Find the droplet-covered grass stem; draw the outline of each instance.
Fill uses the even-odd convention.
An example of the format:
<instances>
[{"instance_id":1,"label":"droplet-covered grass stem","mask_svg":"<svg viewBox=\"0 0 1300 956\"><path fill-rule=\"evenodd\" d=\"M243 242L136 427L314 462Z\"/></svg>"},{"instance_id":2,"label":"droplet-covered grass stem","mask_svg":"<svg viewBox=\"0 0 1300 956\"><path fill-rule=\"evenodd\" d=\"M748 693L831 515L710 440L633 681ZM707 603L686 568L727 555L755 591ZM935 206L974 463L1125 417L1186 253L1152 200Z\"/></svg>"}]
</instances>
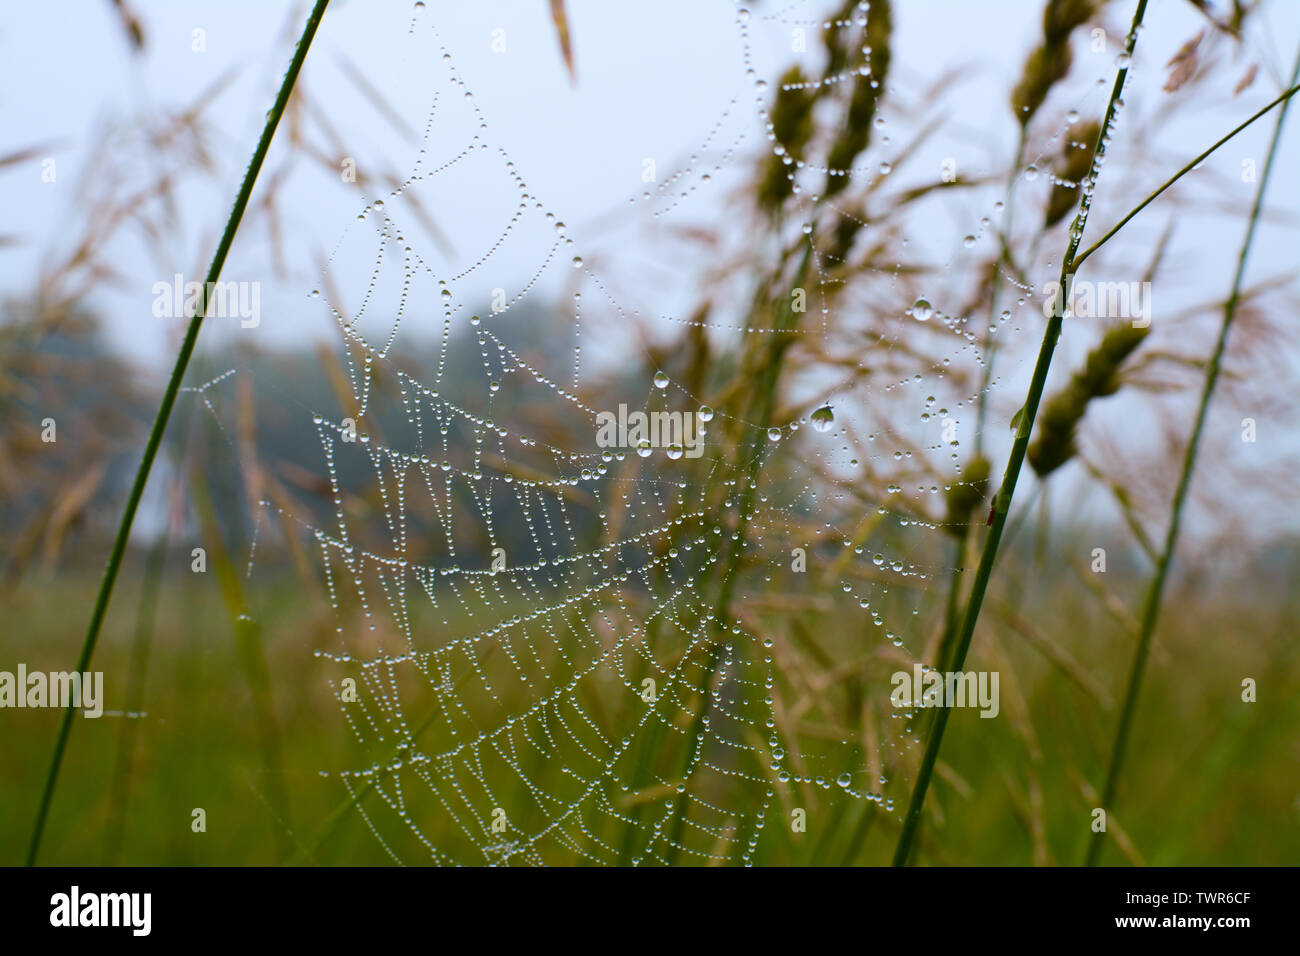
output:
<instances>
[{"instance_id":1,"label":"droplet-covered grass stem","mask_svg":"<svg viewBox=\"0 0 1300 956\"><path fill-rule=\"evenodd\" d=\"M998 551L1017 481L1024 461L1030 437L1063 321L1064 300L1058 297L1044 334L1002 482L995 495L991 520L953 654L952 670L961 670L967 655ZM1083 189L1078 213L1071 227L1068 247L1062 261L1059 287L1068 288L1078 267L1075 258L1086 225L1107 140L1111 133L1148 0L1139 0L1134 15L1093 154L1087 189ZM951 708L944 707L937 710L934 726L927 742L893 858L893 866L904 866L908 862L917 833L928 787L937 759Z\"/></svg>"}]
</instances>

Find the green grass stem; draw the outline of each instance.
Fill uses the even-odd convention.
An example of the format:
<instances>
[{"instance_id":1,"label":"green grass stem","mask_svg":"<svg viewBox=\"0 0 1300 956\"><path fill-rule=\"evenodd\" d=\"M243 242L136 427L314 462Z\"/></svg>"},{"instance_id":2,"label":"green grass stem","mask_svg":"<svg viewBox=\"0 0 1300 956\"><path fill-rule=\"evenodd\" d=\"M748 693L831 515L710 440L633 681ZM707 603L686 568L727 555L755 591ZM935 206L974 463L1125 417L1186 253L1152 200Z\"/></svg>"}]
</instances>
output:
<instances>
[{"instance_id":1,"label":"green grass stem","mask_svg":"<svg viewBox=\"0 0 1300 956\"><path fill-rule=\"evenodd\" d=\"M75 671L84 672L88 670L127 547L134 519L200 331L207 308L208 291L218 280L280 120L284 113L306 56L329 1L316 0L273 105L270 110L210 266L196 313L190 322L161 401L133 482L104 572ZM73 720L74 708L70 702L62 716L26 859L26 866L36 862Z\"/></svg>"},{"instance_id":2,"label":"green grass stem","mask_svg":"<svg viewBox=\"0 0 1300 956\"><path fill-rule=\"evenodd\" d=\"M1298 56L1291 78L1291 88L1220 141L1216 147L1274 106L1282 104L1258 186L1214 350L1207 366L1195 422L1184 456L1182 468L1171 507L1171 516L1163 548L1144 598L1140 629L1128 678L1122 709L1117 726L1101 800L1101 807L1108 812L1113 805L1139 699L1145 668L1158 618L1163 591L1174 555L1181 519L1213 393L1221 370L1221 362L1240 299L1248 259L1255 235L1291 95L1297 91L1296 82L1300 75L1300 60ZM1084 863L1091 867L1098 862L1103 845L1104 832L1093 832ZM1139 206L1101 240L1109 237L1143 207ZM1190 167L1185 167L1162 191Z\"/></svg>"},{"instance_id":3,"label":"green grass stem","mask_svg":"<svg viewBox=\"0 0 1300 956\"><path fill-rule=\"evenodd\" d=\"M969 649L994 564L1034 422L1063 322L1064 296L1058 296L1044 334L1002 482L995 495L991 525L984 544L953 657L953 670L961 669ZM892 861L894 866L905 866L909 860L918 829L928 787L938 756L951 707L937 709L935 724L928 740ZM1094 187L1099 171L1099 161L1104 155L1107 130L1112 128L1148 0L1139 0L1127 38L1125 55L1118 70L1094 152L1090 175ZM1062 262L1059 288L1068 288L1077 268L1075 258L1091 206L1093 190L1083 191L1078 214L1070 230L1070 241Z\"/></svg>"}]
</instances>

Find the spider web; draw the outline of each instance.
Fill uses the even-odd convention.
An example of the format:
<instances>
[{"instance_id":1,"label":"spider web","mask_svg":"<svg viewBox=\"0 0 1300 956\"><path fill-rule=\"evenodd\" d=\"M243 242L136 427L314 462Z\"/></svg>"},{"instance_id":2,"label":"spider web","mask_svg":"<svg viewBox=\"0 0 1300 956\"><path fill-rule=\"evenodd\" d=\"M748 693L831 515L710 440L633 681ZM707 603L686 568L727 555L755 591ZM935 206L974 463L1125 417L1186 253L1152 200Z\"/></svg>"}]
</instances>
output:
<instances>
[{"instance_id":1,"label":"spider web","mask_svg":"<svg viewBox=\"0 0 1300 956\"><path fill-rule=\"evenodd\" d=\"M352 411L313 414L334 514L289 514L268 499L260 506L306 529L337 619L334 639L314 652L331 667L330 686L363 760L350 769L322 772L339 784L386 852L399 864L753 863L765 841L790 841L793 817L808 815L806 839L830 841L868 812L893 812L884 759L916 743L910 712L888 712L896 727L846 730L820 704L847 662L818 660L822 674L793 673L794 643L764 617L800 548L826 556L824 573L807 575L806 600L824 614L858 615L851 665L875 654L893 669L920 656L903 638L916 631L917 593L931 586L951 564L863 544L881 521L936 539L937 522L844 489L861 457L884 469L913 453L875 451L840 412L833 422L812 414L827 396L781 426L766 426L702 405L683 383L663 374L592 405L582 347L596 311L617 327L639 319L518 166L497 142L427 11L417 11L410 33L442 75L409 177L365 206L330 256L331 267L373 260L353 308L327 290L310 293L337 326ZM685 165L628 200L662 219L736 163L752 131L743 114L752 98L762 123L771 92L755 73L750 39L759 19L741 11L734 22L745 82ZM416 241L425 190L450 182L483 191L503 223L496 237L451 266ZM642 411L680 407L707 419L703 458L694 465L662 450L597 447L596 417L620 401ZM457 292L485 274L506 244L532 249L535 271L481 314ZM557 274L572 285L572 351L538 347L534 300ZM672 313L662 319L746 342L774 329ZM759 459L730 460L712 434L730 428ZM879 395L860 380L833 388L840 402ZM809 235L811 267L824 300L828 265ZM402 346L412 326L438 338L432 353ZM887 384L884 393L934 387L917 373ZM451 115L473 132L458 148L446 141ZM826 309L796 334L827 338ZM858 183L882 173L873 166L849 172ZM853 691L862 700L878 691L859 683ZM923 480L916 490L934 495L939 483Z\"/></svg>"}]
</instances>

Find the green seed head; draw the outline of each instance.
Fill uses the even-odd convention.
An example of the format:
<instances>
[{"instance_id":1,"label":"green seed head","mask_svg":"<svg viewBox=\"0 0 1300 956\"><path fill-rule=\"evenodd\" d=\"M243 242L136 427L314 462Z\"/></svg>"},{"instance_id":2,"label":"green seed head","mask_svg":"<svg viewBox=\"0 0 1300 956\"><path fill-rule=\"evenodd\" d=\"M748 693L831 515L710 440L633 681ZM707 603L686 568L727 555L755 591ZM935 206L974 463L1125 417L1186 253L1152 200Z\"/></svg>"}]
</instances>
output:
<instances>
[{"instance_id":1,"label":"green seed head","mask_svg":"<svg viewBox=\"0 0 1300 956\"><path fill-rule=\"evenodd\" d=\"M953 482L946 494L947 511L945 521L945 531L958 538L964 537L973 512L980 506L987 496L991 465L988 459L982 456L978 456L968 462L959 479Z\"/></svg>"},{"instance_id":2,"label":"green seed head","mask_svg":"<svg viewBox=\"0 0 1300 956\"><path fill-rule=\"evenodd\" d=\"M1072 61L1069 38L1074 29L1088 21L1096 13L1097 0L1051 0L1044 9L1043 26L1043 42L1028 57L1020 80L1012 93L1011 104L1017 121L1024 127L1044 102L1051 88L1068 74Z\"/></svg>"},{"instance_id":3,"label":"green seed head","mask_svg":"<svg viewBox=\"0 0 1300 956\"><path fill-rule=\"evenodd\" d=\"M1079 194L1079 186L1090 172L1093 151L1097 144L1101 125L1095 121L1081 128L1077 133L1068 137L1054 170L1056 181L1053 187L1045 217L1045 226L1050 227L1056 224L1077 206Z\"/></svg>"},{"instance_id":4,"label":"green seed head","mask_svg":"<svg viewBox=\"0 0 1300 956\"><path fill-rule=\"evenodd\" d=\"M1036 439L1028 446L1027 459L1038 475L1043 478L1068 462L1077 452L1074 435L1092 400L1114 394L1120 386L1119 370L1122 363L1140 344L1149 332L1149 327L1134 327L1130 323L1114 327L1105 334L1100 342L1088 355L1082 368L1075 372L1067 384L1046 402L1039 418Z\"/></svg>"}]
</instances>

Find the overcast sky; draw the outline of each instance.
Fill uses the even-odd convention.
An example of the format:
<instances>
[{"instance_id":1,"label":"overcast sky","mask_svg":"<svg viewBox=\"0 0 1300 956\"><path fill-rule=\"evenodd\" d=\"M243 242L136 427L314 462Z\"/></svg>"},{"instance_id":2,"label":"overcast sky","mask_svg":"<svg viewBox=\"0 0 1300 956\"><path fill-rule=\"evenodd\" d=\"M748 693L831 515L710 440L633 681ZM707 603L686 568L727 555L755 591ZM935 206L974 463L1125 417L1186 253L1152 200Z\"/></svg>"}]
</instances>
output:
<instances>
[{"instance_id":1,"label":"overcast sky","mask_svg":"<svg viewBox=\"0 0 1300 956\"><path fill-rule=\"evenodd\" d=\"M664 273L681 278L682 262L661 248L653 204L627 205L640 191L644 158L668 171L699 147L716 127L711 158L743 136L729 166L746 172L760 140L752 84L745 74L735 4L721 0L645 3L569 0L578 82L570 85L544 2L431 2L422 15L437 27L409 36L412 3L332 3L301 81L361 161L410 170L416 153L362 99L340 65L351 62L416 130L423 131L435 92L442 95L429 153L450 158L475 131L465 104L454 103L437 45L444 43L488 123L487 141L506 150L537 195L566 222L577 248L624 276L638 273L660 297ZM215 241L306 5L268 2L136 3L148 40L145 57L133 57L109 2L78 0L69 3L7 4L0 8L0 47L4 61L3 152L53 142L59 179L43 185L37 161L0 170L3 231L23 241L0 250L0 284L6 293L28 292L34 267L77 224L74 188L87 173L88 152L104 123L191 101L226 71L236 69L239 79L212 105L221 180L197 182L183 192L188 241L176 250L175 267L191 273ZM1038 31L1039 0L904 0L896 3L892 84L907 102L948 69L964 68L960 88L944 102L948 121L913 168L928 176L944 155L956 156L963 174L1005 163L1015 141L1005 95ZM359 210L357 194L304 163L285 188L286 252L297 274L283 288L264 275L268 254L266 230L239 237L226 276L267 280L259 341L295 342L320 316L302 307L320 253L329 251ZM1252 54L1266 66L1248 94L1209 99L1156 143L1115 142L1115 166L1136 148L1150 157L1152 183L1277 93L1269 70L1284 71L1300 38L1300 3L1264 3L1268 32L1251 35ZM497 162L485 157L436 197L435 218L460 255L468 256L501 232L512 204L511 185ZM170 276L131 242L114 249L129 285L99 294L119 348L152 361L169 351L167 330L149 316L152 283ZM1134 110L1155 111L1165 60L1202 24L1189 2L1160 0L1151 5L1129 98ZM791 60L794 30L809 29L814 50L823 3L757 4L749 26L757 75L773 79ZM531 234L503 249L456 294L484 301L494 286L514 287L537 271L549 239ZM726 222L727 175L697 189L667 221ZM1113 73L1114 35L1109 55L1076 64L1081 111L1099 110L1105 98L1086 81ZM1260 157L1271 125L1263 121L1225 150L1216 168L1234 170L1243 156ZM1295 263L1281 234L1261 236L1254 267L1261 276ZM1188 275L1215 290L1223 287L1231 265L1227 256L1206 257ZM1271 206L1300 210L1300 184L1285 173L1274 180ZM1279 163L1284 172L1300 162L1300 124L1291 124ZM949 241L975 224L957 221L919 231ZM668 312L675 302L629 302L629 306ZM905 131L909 116L891 117L884 133ZM1112 3L1117 25L1128 20L1128 4ZM194 29L204 30L205 52L194 52ZM1222 238L1235 247L1241 229L1233 224ZM546 280L570 281L563 268L552 267ZM974 205L956 214L977 218L983 211Z\"/></svg>"}]
</instances>

